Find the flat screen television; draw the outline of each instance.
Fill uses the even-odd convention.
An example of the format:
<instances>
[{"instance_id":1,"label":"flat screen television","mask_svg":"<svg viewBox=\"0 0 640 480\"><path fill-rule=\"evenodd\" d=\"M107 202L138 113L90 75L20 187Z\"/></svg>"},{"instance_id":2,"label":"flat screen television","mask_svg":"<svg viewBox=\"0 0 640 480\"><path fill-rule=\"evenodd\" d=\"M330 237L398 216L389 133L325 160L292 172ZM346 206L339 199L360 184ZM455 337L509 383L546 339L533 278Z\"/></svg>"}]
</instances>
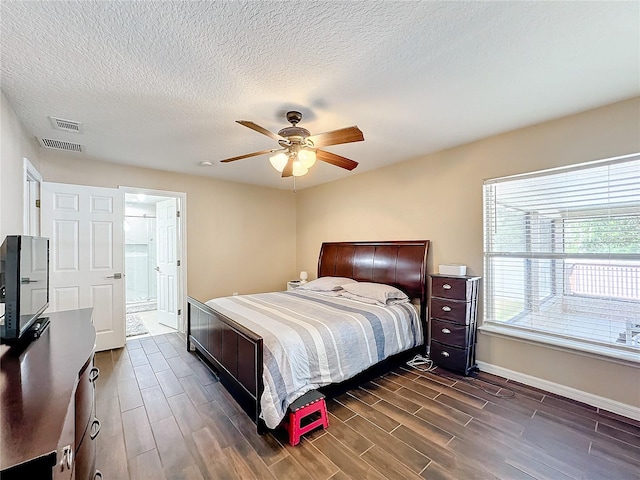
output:
<instances>
[{"instance_id":1,"label":"flat screen television","mask_svg":"<svg viewBox=\"0 0 640 480\"><path fill-rule=\"evenodd\" d=\"M4 343L20 340L38 320L49 304L49 239L40 237L20 235L11 235L6 237L0 248L0 302L5 303L5 311L0 326L0 340Z\"/></svg>"}]
</instances>

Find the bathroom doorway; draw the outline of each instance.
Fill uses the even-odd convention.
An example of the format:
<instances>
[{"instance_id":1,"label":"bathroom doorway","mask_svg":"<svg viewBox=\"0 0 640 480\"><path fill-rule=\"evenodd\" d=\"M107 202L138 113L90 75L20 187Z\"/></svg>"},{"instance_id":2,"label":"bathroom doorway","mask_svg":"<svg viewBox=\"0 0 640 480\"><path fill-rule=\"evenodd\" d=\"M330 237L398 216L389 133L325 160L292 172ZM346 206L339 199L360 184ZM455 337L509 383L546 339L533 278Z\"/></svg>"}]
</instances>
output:
<instances>
[{"instance_id":1,"label":"bathroom doorway","mask_svg":"<svg viewBox=\"0 0 640 480\"><path fill-rule=\"evenodd\" d=\"M181 203L185 200L178 194L174 195L170 192L143 193L127 187L125 195L125 214L124 225L125 247L125 268L126 336L130 338L141 335L157 335L184 330L181 313L183 293L181 287L183 283L180 270L182 237L181 232L180 211Z\"/></svg>"}]
</instances>

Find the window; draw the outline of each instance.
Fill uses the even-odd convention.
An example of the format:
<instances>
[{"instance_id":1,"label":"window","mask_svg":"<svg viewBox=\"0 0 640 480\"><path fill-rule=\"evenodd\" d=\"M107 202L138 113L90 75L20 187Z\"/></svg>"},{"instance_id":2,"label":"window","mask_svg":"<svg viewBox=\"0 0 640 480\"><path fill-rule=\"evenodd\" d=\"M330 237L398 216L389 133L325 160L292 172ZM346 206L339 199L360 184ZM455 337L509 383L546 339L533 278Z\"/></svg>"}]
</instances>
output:
<instances>
[{"instance_id":1,"label":"window","mask_svg":"<svg viewBox=\"0 0 640 480\"><path fill-rule=\"evenodd\" d=\"M640 155L631 155L608 160L484 181L484 326L497 327L503 333L519 335L536 333L536 338L588 350L604 351L615 356L640 355Z\"/></svg>"}]
</instances>

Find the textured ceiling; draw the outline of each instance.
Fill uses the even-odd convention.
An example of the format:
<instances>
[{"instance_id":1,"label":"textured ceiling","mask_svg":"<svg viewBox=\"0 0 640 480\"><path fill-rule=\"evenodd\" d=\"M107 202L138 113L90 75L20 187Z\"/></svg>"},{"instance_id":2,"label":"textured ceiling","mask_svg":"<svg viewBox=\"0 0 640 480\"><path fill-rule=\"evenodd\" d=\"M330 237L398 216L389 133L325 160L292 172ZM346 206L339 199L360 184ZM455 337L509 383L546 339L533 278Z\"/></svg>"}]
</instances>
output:
<instances>
[{"instance_id":1,"label":"textured ceiling","mask_svg":"<svg viewBox=\"0 0 640 480\"><path fill-rule=\"evenodd\" d=\"M180 2L1 1L2 89L30 134L84 144L86 153L71 155L289 189L292 179L282 180L270 166L266 155L220 165L219 159L274 147L276 142L234 122L248 119L275 132L287 125L282 113L294 107L306 114L301 124L315 134L356 124L364 133L366 141L326 148L361 163L352 173L320 162L297 183L301 189L465 143L480 138L640 95L640 2L419 2L411 1L253 2L242 1ZM81 135L53 130L49 115L83 123ZM200 161L213 161L213 167L198 167Z\"/></svg>"}]
</instances>

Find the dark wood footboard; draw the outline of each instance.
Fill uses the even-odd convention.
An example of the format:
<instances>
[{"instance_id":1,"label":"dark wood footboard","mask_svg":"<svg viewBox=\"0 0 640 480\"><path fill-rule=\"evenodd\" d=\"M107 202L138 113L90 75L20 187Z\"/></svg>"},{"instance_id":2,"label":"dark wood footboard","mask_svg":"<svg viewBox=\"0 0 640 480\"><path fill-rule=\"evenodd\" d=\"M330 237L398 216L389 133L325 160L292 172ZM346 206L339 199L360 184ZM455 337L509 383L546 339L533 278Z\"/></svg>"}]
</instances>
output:
<instances>
[{"instance_id":1,"label":"dark wood footboard","mask_svg":"<svg viewBox=\"0 0 640 480\"><path fill-rule=\"evenodd\" d=\"M188 297L188 316L187 347L190 351L192 346L217 372L223 385L227 388L240 405L258 426L258 432L262 433L264 427L259 418L260 412L260 400L263 390L263 339L254 332L246 328L192 297Z\"/></svg>"}]
</instances>

